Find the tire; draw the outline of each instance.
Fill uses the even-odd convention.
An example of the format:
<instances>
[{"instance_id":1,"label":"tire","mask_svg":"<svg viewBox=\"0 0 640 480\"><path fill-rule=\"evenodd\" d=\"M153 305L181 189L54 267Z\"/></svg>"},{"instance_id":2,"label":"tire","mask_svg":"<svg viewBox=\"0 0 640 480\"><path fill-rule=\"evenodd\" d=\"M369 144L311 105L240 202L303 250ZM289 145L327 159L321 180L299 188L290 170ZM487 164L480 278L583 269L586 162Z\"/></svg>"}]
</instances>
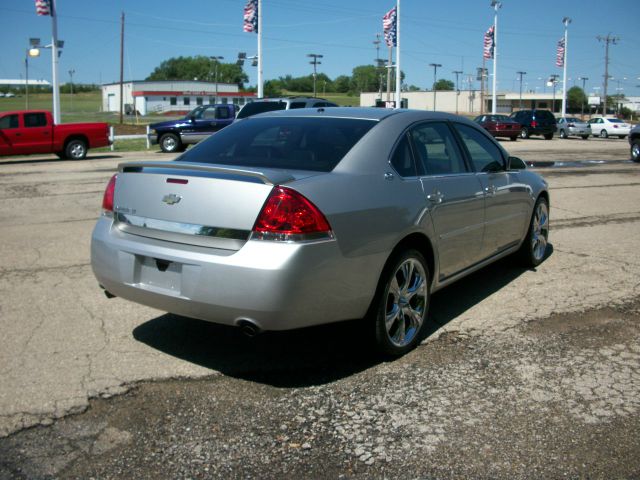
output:
<instances>
[{"instance_id":1,"label":"tire","mask_svg":"<svg viewBox=\"0 0 640 480\"><path fill-rule=\"evenodd\" d=\"M600 135L599 133L600 138L608 138L608 134L606 130L603 129L600 133Z\"/></svg>"},{"instance_id":2,"label":"tire","mask_svg":"<svg viewBox=\"0 0 640 480\"><path fill-rule=\"evenodd\" d=\"M559 135L561 139L566 139L569 137L564 129L562 131L561 129Z\"/></svg>"},{"instance_id":3,"label":"tire","mask_svg":"<svg viewBox=\"0 0 640 480\"><path fill-rule=\"evenodd\" d=\"M87 145L85 141L80 139L71 139L67 144L65 148L64 154L65 158L76 160L81 160L86 158L87 152Z\"/></svg>"},{"instance_id":4,"label":"tire","mask_svg":"<svg viewBox=\"0 0 640 480\"><path fill-rule=\"evenodd\" d=\"M371 314L375 329L375 347L380 353L390 356L400 356L415 348L421 338L421 334L426 323L430 301L430 281L428 265L423 255L418 250L410 249L394 255L389 261L383 271L372 306Z\"/></svg>"},{"instance_id":5,"label":"tire","mask_svg":"<svg viewBox=\"0 0 640 480\"><path fill-rule=\"evenodd\" d=\"M631 149L631 159L635 162L640 162L640 138L636 138L632 140Z\"/></svg>"},{"instance_id":6,"label":"tire","mask_svg":"<svg viewBox=\"0 0 640 480\"><path fill-rule=\"evenodd\" d=\"M522 127L522 129L520 133L520 137L523 139L528 139L530 135L528 130L526 127Z\"/></svg>"},{"instance_id":7,"label":"tire","mask_svg":"<svg viewBox=\"0 0 640 480\"><path fill-rule=\"evenodd\" d=\"M518 139L518 137L517 136L514 136L510 137L510 140L513 141L517 141Z\"/></svg>"},{"instance_id":8,"label":"tire","mask_svg":"<svg viewBox=\"0 0 640 480\"><path fill-rule=\"evenodd\" d=\"M179 149L183 147L183 146L178 136L172 133L167 133L160 136L159 143L162 151L166 153L174 153L180 151Z\"/></svg>"},{"instance_id":9,"label":"tire","mask_svg":"<svg viewBox=\"0 0 640 480\"><path fill-rule=\"evenodd\" d=\"M587 140L589 137L589 135L583 135L581 136L583 140Z\"/></svg>"},{"instance_id":10,"label":"tire","mask_svg":"<svg viewBox=\"0 0 640 480\"><path fill-rule=\"evenodd\" d=\"M544 260L547 248L549 229L549 210L547 200L543 197L539 197L535 205L531 218L527 234L520 248L519 253L520 258L524 266L529 267L536 267Z\"/></svg>"},{"instance_id":11,"label":"tire","mask_svg":"<svg viewBox=\"0 0 640 480\"><path fill-rule=\"evenodd\" d=\"M544 135L544 139L547 140L552 140L554 136L554 134L552 131L551 133L545 134Z\"/></svg>"}]
</instances>

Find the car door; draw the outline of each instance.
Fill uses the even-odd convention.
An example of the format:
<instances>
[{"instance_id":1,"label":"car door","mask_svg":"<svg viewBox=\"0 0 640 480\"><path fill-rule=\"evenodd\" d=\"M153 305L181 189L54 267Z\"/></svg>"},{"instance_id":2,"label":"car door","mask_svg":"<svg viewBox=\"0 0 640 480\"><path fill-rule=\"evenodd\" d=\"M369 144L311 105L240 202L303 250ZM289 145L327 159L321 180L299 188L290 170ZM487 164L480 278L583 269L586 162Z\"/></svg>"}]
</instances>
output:
<instances>
[{"instance_id":1,"label":"car door","mask_svg":"<svg viewBox=\"0 0 640 480\"><path fill-rule=\"evenodd\" d=\"M21 136L21 132L19 129L19 114L11 114L0 117L0 155L9 155L18 153L15 144L20 142Z\"/></svg>"},{"instance_id":2,"label":"car door","mask_svg":"<svg viewBox=\"0 0 640 480\"><path fill-rule=\"evenodd\" d=\"M480 183L474 173L470 171L458 146L453 133L446 122L425 122L410 128L410 134L426 205L431 217L436 237L436 245L439 261L439 280L443 280L474 264L480 259L484 225L484 197Z\"/></svg>"},{"instance_id":3,"label":"car door","mask_svg":"<svg viewBox=\"0 0 640 480\"><path fill-rule=\"evenodd\" d=\"M53 128L47 121L47 115L43 112L32 112L23 114L24 129L23 127L20 144L23 146L19 147L26 153L47 153L51 151L51 147Z\"/></svg>"},{"instance_id":4,"label":"car door","mask_svg":"<svg viewBox=\"0 0 640 480\"><path fill-rule=\"evenodd\" d=\"M520 180L520 171L506 171L506 160L502 151L495 142L483 132L473 126L455 122L454 127L459 134L462 141L465 153L475 171L475 175L481 185L485 200L485 220L484 237L481 256L485 258L495 255L519 243L522 237L530 208L531 190L529 186Z\"/></svg>"}]
</instances>

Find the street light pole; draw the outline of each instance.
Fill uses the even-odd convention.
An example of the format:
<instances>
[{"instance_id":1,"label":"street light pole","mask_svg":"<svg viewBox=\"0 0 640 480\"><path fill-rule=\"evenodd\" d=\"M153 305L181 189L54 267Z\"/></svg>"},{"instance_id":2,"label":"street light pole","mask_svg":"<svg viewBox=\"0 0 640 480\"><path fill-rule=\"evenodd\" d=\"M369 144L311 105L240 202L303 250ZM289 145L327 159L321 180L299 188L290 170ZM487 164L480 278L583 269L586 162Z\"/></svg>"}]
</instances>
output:
<instances>
[{"instance_id":1,"label":"street light pole","mask_svg":"<svg viewBox=\"0 0 640 480\"><path fill-rule=\"evenodd\" d=\"M519 72L515 72L519 75L520 88L519 89L519 109L522 110L522 87L523 75L524 75L528 72L521 71L517 71Z\"/></svg>"},{"instance_id":2,"label":"street light pole","mask_svg":"<svg viewBox=\"0 0 640 480\"><path fill-rule=\"evenodd\" d=\"M225 58L222 56L209 56L210 60L214 63L214 70L215 92L215 103L218 103L218 70L219 60L221 60Z\"/></svg>"},{"instance_id":3,"label":"street light pole","mask_svg":"<svg viewBox=\"0 0 640 480\"><path fill-rule=\"evenodd\" d=\"M324 57L320 54L310 53L312 54L307 54L307 57L314 59L308 63L313 64L313 97L316 97L317 89L316 90L317 69L317 65L323 63L317 60Z\"/></svg>"},{"instance_id":4,"label":"street light pole","mask_svg":"<svg viewBox=\"0 0 640 480\"><path fill-rule=\"evenodd\" d=\"M560 76L556 74L552 74L550 77L550 82L552 83L553 91L552 109L552 113L555 113L555 109L556 89L557 80Z\"/></svg>"},{"instance_id":5,"label":"street light pole","mask_svg":"<svg viewBox=\"0 0 640 480\"><path fill-rule=\"evenodd\" d=\"M460 94L460 90L459 88L458 81L459 75L463 73L462 71L453 71L452 74L453 72L456 76L456 114L458 114L458 98Z\"/></svg>"},{"instance_id":6,"label":"street light pole","mask_svg":"<svg viewBox=\"0 0 640 480\"><path fill-rule=\"evenodd\" d=\"M432 88L433 90L433 111L437 110L436 109L436 82L437 68L442 66L441 64L431 63L428 65L434 68L434 76Z\"/></svg>"}]
</instances>

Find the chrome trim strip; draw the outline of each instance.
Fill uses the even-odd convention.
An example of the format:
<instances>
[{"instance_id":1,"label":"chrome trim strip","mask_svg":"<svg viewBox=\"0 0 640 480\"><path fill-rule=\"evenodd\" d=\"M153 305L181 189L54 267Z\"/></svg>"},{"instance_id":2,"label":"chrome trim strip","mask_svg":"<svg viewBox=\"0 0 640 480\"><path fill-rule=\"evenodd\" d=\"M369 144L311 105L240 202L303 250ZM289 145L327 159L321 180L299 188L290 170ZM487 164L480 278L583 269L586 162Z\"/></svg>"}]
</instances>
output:
<instances>
[{"instance_id":1,"label":"chrome trim strip","mask_svg":"<svg viewBox=\"0 0 640 480\"><path fill-rule=\"evenodd\" d=\"M136 235L164 240L172 242L231 250L239 250L246 242L250 235L249 231L229 229L193 224L173 222L127 214L119 213L115 214L114 224L120 231Z\"/></svg>"}]
</instances>

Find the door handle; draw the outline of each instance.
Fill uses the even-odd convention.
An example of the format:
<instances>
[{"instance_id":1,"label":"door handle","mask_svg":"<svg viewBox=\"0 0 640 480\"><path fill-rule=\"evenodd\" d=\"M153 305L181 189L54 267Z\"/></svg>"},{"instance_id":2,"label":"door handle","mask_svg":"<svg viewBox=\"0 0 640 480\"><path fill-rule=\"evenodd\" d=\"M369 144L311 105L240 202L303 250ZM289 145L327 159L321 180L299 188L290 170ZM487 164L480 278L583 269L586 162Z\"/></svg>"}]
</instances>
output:
<instances>
[{"instance_id":1,"label":"door handle","mask_svg":"<svg viewBox=\"0 0 640 480\"><path fill-rule=\"evenodd\" d=\"M490 186L484 188L484 190L485 194L490 195L495 195L495 194L497 190L495 186L494 185L490 185Z\"/></svg>"},{"instance_id":2,"label":"door handle","mask_svg":"<svg viewBox=\"0 0 640 480\"><path fill-rule=\"evenodd\" d=\"M393 173L389 172L386 172L384 175L385 180L390 181L391 181L395 178L394 177Z\"/></svg>"},{"instance_id":3,"label":"door handle","mask_svg":"<svg viewBox=\"0 0 640 480\"><path fill-rule=\"evenodd\" d=\"M427 194L427 200L433 203L438 204L442 203L444 196L440 191L437 190L431 194Z\"/></svg>"}]
</instances>

